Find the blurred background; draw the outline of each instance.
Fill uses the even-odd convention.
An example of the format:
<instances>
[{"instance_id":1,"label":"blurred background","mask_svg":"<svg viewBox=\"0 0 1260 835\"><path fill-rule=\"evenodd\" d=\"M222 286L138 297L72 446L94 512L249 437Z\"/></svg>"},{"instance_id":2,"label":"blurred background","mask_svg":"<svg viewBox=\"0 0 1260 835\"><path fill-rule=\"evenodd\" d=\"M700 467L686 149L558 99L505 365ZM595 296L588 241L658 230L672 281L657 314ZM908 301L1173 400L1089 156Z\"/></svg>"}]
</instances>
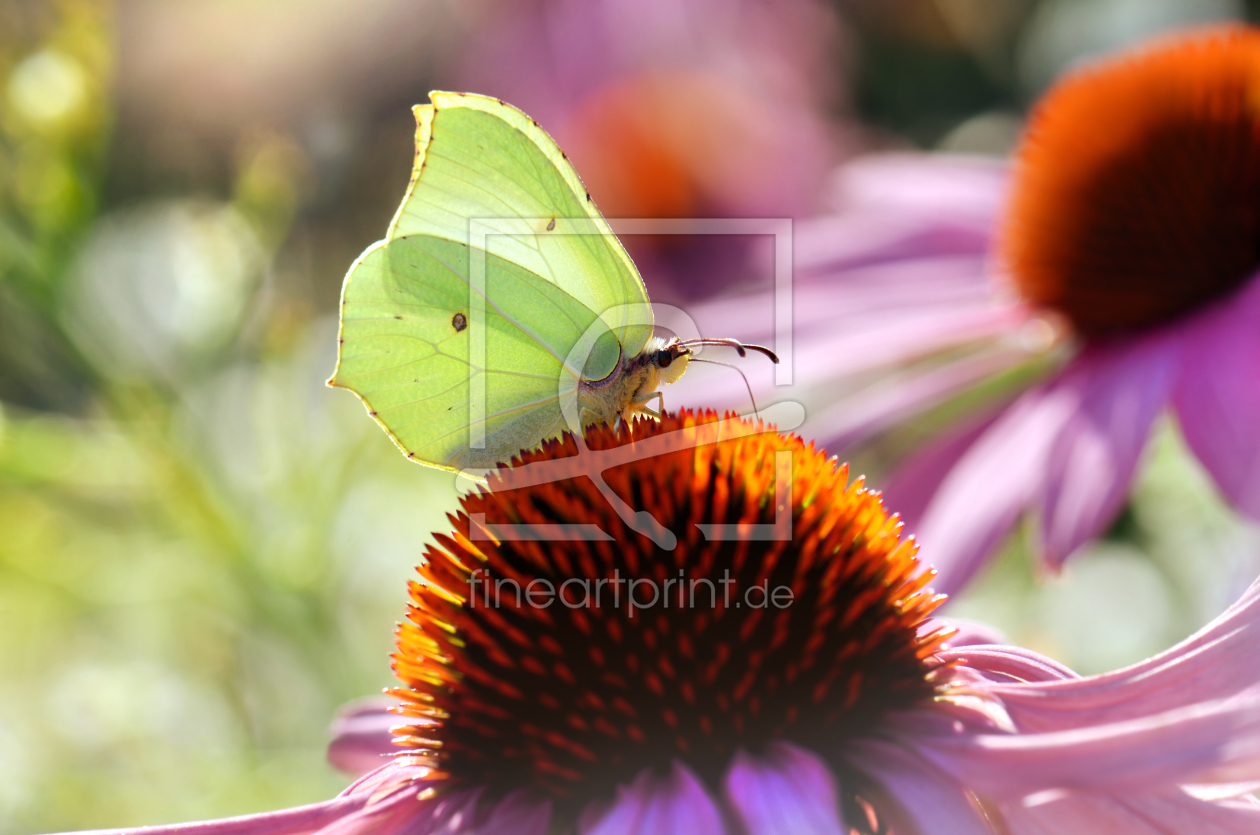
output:
<instances>
[{"instance_id":1,"label":"blurred background","mask_svg":"<svg viewBox=\"0 0 1260 835\"><path fill-rule=\"evenodd\" d=\"M0 835L148 824L246 813L325 799L347 783L323 762L327 723L339 703L387 687L393 623L404 614L406 578L456 497L452 477L406 463L350 394L323 387L334 365L338 286L353 257L382 235L410 177L414 105L432 88L475 90L514 102L555 134L609 216L808 216L827 211L829 171L859 154L901 148L1000 157L1014 145L1027 106L1066 65L1181 25L1260 15L1260 3L1217 0L664 0L0 0ZM1104 670L1165 648L1216 614L1259 570L1260 534L1226 509L1168 425L1119 526L1059 578L1035 578L1020 543L954 603L952 614L979 617L1085 673ZM759 243L643 239L629 242L656 301L682 301L765 277Z\"/></svg>"}]
</instances>

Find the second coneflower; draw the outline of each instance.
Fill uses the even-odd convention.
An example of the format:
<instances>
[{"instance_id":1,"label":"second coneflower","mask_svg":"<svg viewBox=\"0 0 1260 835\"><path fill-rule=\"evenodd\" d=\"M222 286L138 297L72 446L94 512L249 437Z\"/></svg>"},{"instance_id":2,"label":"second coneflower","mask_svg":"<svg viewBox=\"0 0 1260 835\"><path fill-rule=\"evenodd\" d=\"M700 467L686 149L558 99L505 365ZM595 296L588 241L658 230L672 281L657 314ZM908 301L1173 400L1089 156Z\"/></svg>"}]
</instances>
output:
<instances>
[{"instance_id":1,"label":"second coneflower","mask_svg":"<svg viewBox=\"0 0 1260 835\"><path fill-rule=\"evenodd\" d=\"M806 402L817 403L809 432L835 447L869 435L951 397L966 394L936 417L967 415L926 451L914 455L888 486L888 494L913 525L944 592L958 590L1026 516L1033 518L1034 548L1053 568L1110 527L1124 507L1152 426L1160 414L1174 414L1190 448L1237 510L1260 519L1260 306L1260 30L1227 26L1185 33L1077 68L1058 82L1035 107L1007 178L970 164L931 158L890 160L845 172L853 190L879 196L883 205L804 230L797 240L795 359ZM844 372L882 365L899 365L897 376L843 404L828 403ZM750 339L765 336L735 316L766 309L768 297L696 313L702 327L718 320ZM1058 333L1057 351L1032 359L1022 346L1050 346ZM986 274L985 255L997 270L996 282Z\"/></svg>"}]
</instances>

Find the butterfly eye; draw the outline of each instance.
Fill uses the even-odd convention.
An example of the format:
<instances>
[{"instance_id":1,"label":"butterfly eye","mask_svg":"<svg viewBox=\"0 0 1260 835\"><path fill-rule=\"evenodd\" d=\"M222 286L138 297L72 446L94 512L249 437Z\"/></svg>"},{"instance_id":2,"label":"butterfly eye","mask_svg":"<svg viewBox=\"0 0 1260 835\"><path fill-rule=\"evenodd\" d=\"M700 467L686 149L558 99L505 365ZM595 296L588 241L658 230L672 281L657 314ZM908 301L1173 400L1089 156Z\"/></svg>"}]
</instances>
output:
<instances>
[{"instance_id":1,"label":"butterfly eye","mask_svg":"<svg viewBox=\"0 0 1260 835\"><path fill-rule=\"evenodd\" d=\"M662 350L657 352L656 359L656 364L661 368L665 368L670 366L673 360L673 353L667 350Z\"/></svg>"}]
</instances>

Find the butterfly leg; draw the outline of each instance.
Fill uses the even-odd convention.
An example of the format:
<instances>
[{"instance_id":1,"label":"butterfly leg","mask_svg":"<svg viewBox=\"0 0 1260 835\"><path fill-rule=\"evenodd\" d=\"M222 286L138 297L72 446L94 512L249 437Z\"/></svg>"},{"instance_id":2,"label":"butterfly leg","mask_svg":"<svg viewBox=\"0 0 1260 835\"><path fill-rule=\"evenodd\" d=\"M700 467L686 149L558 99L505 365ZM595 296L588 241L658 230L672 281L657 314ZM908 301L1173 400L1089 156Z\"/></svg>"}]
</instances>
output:
<instances>
[{"instance_id":1,"label":"butterfly leg","mask_svg":"<svg viewBox=\"0 0 1260 835\"><path fill-rule=\"evenodd\" d=\"M580 413L580 420L583 431L587 426L597 426L604 422L597 411L583 407Z\"/></svg>"},{"instance_id":2,"label":"butterfly leg","mask_svg":"<svg viewBox=\"0 0 1260 835\"><path fill-rule=\"evenodd\" d=\"M655 391L645 395L637 396L634 400L633 405L636 411L646 414L657 419L661 418L664 410L663 401L663 393L659 391ZM654 411L647 406L654 398L657 402L657 409Z\"/></svg>"}]
</instances>

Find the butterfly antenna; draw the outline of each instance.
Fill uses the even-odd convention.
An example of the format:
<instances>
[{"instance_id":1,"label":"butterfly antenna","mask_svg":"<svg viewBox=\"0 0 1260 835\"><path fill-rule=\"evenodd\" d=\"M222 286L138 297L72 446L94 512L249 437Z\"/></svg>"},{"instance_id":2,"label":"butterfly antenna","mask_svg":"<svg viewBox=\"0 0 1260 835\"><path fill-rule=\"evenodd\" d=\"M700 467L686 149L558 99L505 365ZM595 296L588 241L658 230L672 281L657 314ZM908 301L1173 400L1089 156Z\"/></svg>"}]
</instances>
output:
<instances>
[{"instance_id":1,"label":"butterfly antenna","mask_svg":"<svg viewBox=\"0 0 1260 835\"><path fill-rule=\"evenodd\" d=\"M759 414L751 386L746 376L741 369L734 365L728 363L692 357L688 361L720 365L737 371L743 379L752 403L755 418L760 421Z\"/></svg>"},{"instance_id":2,"label":"butterfly antenna","mask_svg":"<svg viewBox=\"0 0 1260 835\"><path fill-rule=\"evenodd\" d=\"M740 357L747 357L747 350L753 350L766 356L777 365L780 361L778 357L770 348L753 344L746 344L732 338L699 338L678 343L688 347L709 345L710 346L728 347L734 349Z\"/></svg>"}]
</instances>

